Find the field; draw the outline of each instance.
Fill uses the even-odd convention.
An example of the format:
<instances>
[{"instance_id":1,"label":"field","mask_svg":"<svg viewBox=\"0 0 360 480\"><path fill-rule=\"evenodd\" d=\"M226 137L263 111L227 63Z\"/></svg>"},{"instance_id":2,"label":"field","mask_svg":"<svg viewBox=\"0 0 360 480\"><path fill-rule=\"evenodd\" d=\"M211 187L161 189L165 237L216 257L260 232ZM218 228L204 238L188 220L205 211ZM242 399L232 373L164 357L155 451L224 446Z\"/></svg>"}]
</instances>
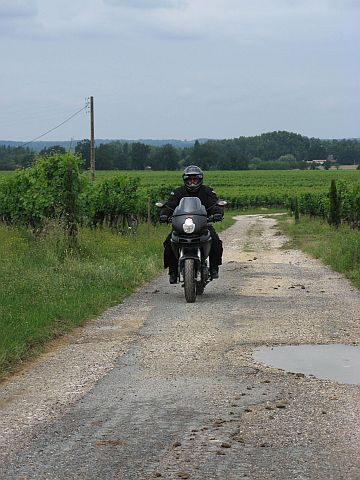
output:
<instances>
[{"instance_id":1,"label":"field","mask_svg":"<svg viewBox=\"0 0 360 480\"><path fill-rule=\"evenodd\" d=\"M311 170L301 171L297 170L277 171L208 171L204 172L204 183L212 187L221 195L225 196L228 192L232 194L248 191L280 190L284 192L305 191L322 191L328 188L332 179L348 182L360 182L360 171L356 170ZM96 171L96 180L99 181L117 174L122 174L127 176L138 177L141 185L149 187L165 184L175 186L182 184L182 172L178 171ZM12 175L14 172L4 171L0 171L0 177L5 176Z\"/></svg>"},{"instance_id":2,"label":"field","mask_svg":"<svg viewBox=\"0 0 360 480\"><path fill-rule=\"evenodd\" d=\"M232 208L245 209L256 207L289 207L290 199L304 195L325 194L329 192L331 180L335 180L348 185L355 184L360 185L360 171L324 171L303 171L293 170L291 171L211 171L205 172L204 183L210 186L217 192L218 196L227 200ZM151 187L162 184L174 187L182 184L181 172L132 171L122 173L140 178L140 186ZM112 176L116 172L103 171L97 173L97 182Z\"/></svg>"},{"instance_id":3,"label":"field","mask_svg":"<svg viewBox=\"0 0 360 480\"><path fill-rule=\"evenodd\" d=\"M292 170L286 171L208 171L204 173L204 183L214 188L218 194L225 197L228 194L258 191L262 193L266 190L274 192L280 191L292 194L297 191L307 192L328 190L331 180L334 179L349 182L360 182L360 171L354 171L334 170L330 171L320 170L316 171L308 170L304 171ZM96 176L98 181L113 175L115 173L122 173L140 178L141 185L148 186L155 186L161 184L168 184L174 186L182 184L182 172L176 171L124 171L120 172L110 171L97 171Z\"/></svg>"}]
</instances>

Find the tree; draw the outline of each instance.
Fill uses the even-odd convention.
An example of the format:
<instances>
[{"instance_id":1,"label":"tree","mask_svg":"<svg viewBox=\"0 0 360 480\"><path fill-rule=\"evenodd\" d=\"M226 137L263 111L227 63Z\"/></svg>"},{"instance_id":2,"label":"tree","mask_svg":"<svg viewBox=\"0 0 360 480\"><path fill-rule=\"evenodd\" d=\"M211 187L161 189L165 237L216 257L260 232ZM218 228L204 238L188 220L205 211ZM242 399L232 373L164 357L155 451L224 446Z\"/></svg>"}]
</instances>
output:
<instances>
[{"instance_id":1,"label":"tree","mask_svg":"<svg viewBox=\"0 0 360 480\"><path fill-rule=\"evenodd\" d=\"M86 139L82 140L83 141L78 142L76 146L75 147L75 154L79 154L82 159L84 163L84 167L87 169L91 168L90 167L90 140Z\"/></svg>"},{"instance_id":2,"label":"tree","mask_svg":"<svg viewBox=\"0 0 360 480\"><path fill-rule=\"evenodd\" d=\"M342 140L338 140L324 141L324 145L326 145L328 151L336 160L340 164L355 164L360 162L360 142L357 140L348 140L344 139Z\"/></svg>"},{"instance_id":3,"label":"tree","mask_svg":"<svg viewBox=\"0 0 360 480\"><path fill-rule=\"evenodd\" d=\"M283 162L291 164L296 162L296 157L292 154L287 154L280 156L278 159L279 162Z\"/></svg>"},{"instance_id":4,"label":"tree","mask_svg":"<svg viewBox=\"0 0 360 480\"><path fill-rule=\"evenodd\" d=\"M226 145L225 154L224 158L218 162L216 167L217 169L234 170L244 170L248 169L248 159L244 153L239 146L233 142Z\"/></svg>"},{"instance_id":5,"label":"tree","mask_svg":"<svg viewBox=\"0 0 360 480\"><path fill-rule=\"evenodd\" d=\"M209 170L212 168L214 169L217 163L218 153L216 147L217 142L211 141L201 144L197 139L190 154L190 163L196 165L205 170Z\"/></svg>"},{"instance_id":6,"label":"tree","mask_svg":"<svg viewBox=\"0 0 360 480\"><path fill-rule=\"evenodd\" d=\"M42 149L39 153L40 156L48 156L56 154L58 154L62 155L66 153L66 149L63 147L59 145L53 145L55 146L46 147Z\"/></svg>"},{"instance_id":7,"label":"tree","mask_svg":"<svg viewBox=\"0 0 360 480\"><path fill-rule=\"evenodd\" d=\"M327 158L327 151L320 139L312 138L310 140L310 147L309 147L307 160L319 160Z\"/></svg>"},{"instance_id":8,"label":"tree","mask_svg":"<svg viewBox=\"0 0 360 480\"><path fill-rule=\"evenodd\" d=\"M176 148L175 148L170 144L166 144L159 148L152 148L151 152L151 156L149 161L149 165L156 170L175 170L179 168L179 163L180 157L178 152Z\"/></svg>"},{"instance_id":9,"label":"tree","mask_svg":"<svg viewBox=\"0 0 360 480\"><path fill-rule=\"evenodd\" d=\"M109 143L107 144L101 144L97 147L95 152L96 164L96 168L100 170L111 170L115 169L117 153L115 143Z\"/></svg>"},{"instance_id":10,"label":"tree","mask_svg":"<svg viewBox=\"0 0 360 480\"><path fill-rule=\"evenodd\" d=\"M148 160L150 153L150 148L149 146L139 142L136 142L131 145L131 152L130 156L131 160L131 168L137 170L143 170L148 164Z\"/></svg>"},{"instance_id":11,"label":"tree","mask_svg":"<svg viewBox=\"0 0 360 480\"><path fill-rule=\"evenodd\" d=\"M31 166L33 164L35 157L35 152L27 148L21 147L15 147L2 145L0 148L0 170L14 170L17 168L23 168Z\"/></svg>"}]
</instances>

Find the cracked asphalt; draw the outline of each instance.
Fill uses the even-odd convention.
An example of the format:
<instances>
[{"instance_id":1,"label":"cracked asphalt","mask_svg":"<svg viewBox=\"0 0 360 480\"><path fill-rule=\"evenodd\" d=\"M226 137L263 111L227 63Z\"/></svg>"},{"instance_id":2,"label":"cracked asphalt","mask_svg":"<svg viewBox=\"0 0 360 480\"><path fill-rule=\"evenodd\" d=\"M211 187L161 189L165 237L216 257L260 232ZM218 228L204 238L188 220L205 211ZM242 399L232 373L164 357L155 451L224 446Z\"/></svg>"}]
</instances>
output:
<instances>
[{"instance_id":1,"label":"cracked asphalt","mask_svg":"<svg viewBox=\"0 0 360 480\"><path fill-rule=\"evenodd\" d=\"M235 225L221 234L225 252L219 280L212 282L194 304L186 304L181 286L169 285L165 274L140 289L123 303L59 341L52 343L44 354L0 386L0 479L172 479L187 478L200 480L209 479L360 479L360 386L307 377L300 373L273 368L254 361L253 352L256 347L295 344L360 344L360 294L348 281L299 251L283 248L286 240L276 229L276 219L260 215L238 216Z\"/></svg>"}]
</instances>

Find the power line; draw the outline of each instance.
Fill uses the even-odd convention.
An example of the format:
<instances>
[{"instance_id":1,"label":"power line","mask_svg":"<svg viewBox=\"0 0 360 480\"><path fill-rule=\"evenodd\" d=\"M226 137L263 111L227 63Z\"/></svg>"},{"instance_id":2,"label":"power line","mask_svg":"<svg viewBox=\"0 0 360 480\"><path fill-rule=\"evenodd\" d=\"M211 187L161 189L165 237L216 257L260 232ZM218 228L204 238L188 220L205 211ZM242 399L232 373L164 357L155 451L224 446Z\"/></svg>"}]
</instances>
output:
<instances>
[{"instance_id":1,"label":"power line","mask_svg":"<svg viewBox=\"0 0 360 480\"><path fill-rule=\"evenodd\" d=\"M69 117L61 123L39 136L33 139L32 140L21 145L23 147L30 144L39 139L50 133L66 123L77 115L84 110L88 108L88 103L86 103L86 105L76 112Z\"/></svg>"}]
</instances>

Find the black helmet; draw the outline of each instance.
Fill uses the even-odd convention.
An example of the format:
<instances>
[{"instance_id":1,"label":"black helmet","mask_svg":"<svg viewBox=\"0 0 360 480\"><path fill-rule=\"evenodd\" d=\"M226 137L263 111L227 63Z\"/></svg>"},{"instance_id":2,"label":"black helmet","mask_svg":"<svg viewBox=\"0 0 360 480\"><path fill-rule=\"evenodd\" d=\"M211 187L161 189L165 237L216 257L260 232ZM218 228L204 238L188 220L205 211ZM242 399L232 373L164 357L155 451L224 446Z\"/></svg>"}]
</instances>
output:
<instances>
[{"instance_id":1,"label":"black helmet","mask_svg":"<svg viewBox=\"0 0 360 480\"><path fill-rule=\"evenodd\" d=\"M203 173L201 169L197 166L193 165L190 165L184 169L183 176L183 178L184 184L187 190L191 192L196 192L201 186L203 182Z\"/></svg>"}]
</instances>

